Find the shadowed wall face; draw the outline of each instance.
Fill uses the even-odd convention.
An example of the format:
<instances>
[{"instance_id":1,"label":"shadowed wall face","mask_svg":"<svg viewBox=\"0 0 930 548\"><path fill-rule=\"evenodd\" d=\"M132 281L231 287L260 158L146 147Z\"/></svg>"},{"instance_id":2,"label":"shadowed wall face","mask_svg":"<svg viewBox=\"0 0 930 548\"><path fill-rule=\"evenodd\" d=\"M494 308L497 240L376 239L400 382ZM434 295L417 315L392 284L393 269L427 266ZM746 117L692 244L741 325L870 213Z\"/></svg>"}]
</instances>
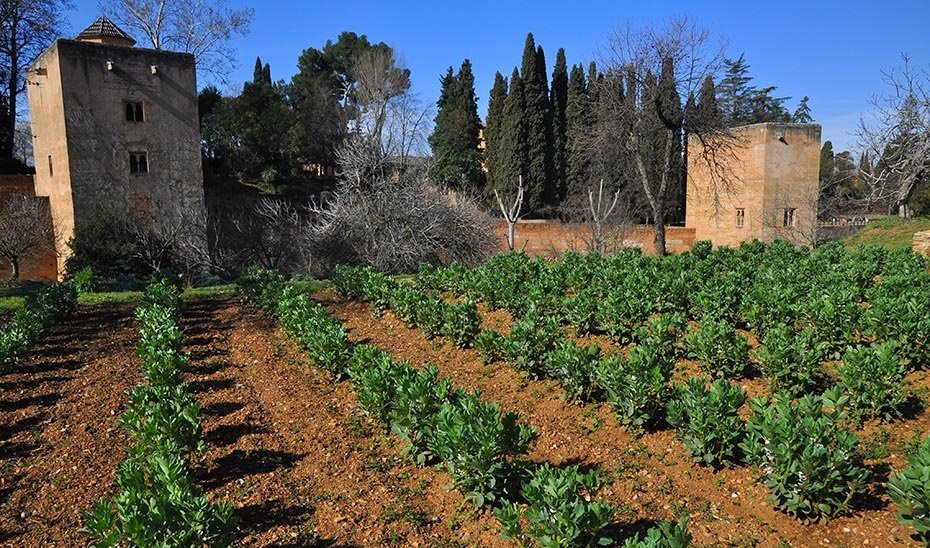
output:
<instances>
[{"instance_id":1,"label":"shadowed wall face","mask_svg":"<svg viewBox=\"0 0 930 548\"><path fill-rule=\"evenodd\" d=\"M57 261L55 251L55 243L51 237L39 253L20 258L20 279L31 281L53 281L57 279ZM0 201L12 196L23 196L34 197L34 177L30 175L2 175L0 179ZM11 267L7 260L0 258L0 281L6 280L11 275ZM52 219L46 207L46 218L36 219L36 223L51 225Z\"/></svg>"},{"instance_id":2,"label":"shadowed wall face","mask_svg":"<svg viewBox=\"0 0 930 548\"><path fill-rule=\"evenodd\" d=\"M702 158L700 141L695 138L689 139L686 226L695 229L695 240L709 240L715 245L737 246L742 242L757 239L768 242L783 238L798 244L811 245L815 238L821 130L820 125L766 123L734 128L738 141L732 153L722 162L726 180L712 173Z\"/></svg>"}]
</instances>

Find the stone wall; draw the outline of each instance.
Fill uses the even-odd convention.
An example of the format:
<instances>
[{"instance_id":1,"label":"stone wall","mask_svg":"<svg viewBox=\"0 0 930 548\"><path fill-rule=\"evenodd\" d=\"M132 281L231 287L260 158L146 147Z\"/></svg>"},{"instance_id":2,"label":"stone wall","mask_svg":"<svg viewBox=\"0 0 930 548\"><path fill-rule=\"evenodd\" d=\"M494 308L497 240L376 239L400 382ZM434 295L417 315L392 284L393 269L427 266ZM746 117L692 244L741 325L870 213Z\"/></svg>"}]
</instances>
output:
<instances>
[{"instance_id":1,"label":"stone wall","mask_svg":"<svg viewBox=\"0 0 930 548\"><path fill-rule=\"evenodd\" d=\"M930 231L923 232L918 232L913 235L913 252L921 254L930 257Z\"/></svg>"},{"instance_id":2,"label":"stone wall","mask_svg":"<svg viewBox=\"0 0 930 548\"><path fill-rule=\"evenodd\" d=\"M57 279L57 259L54 251L55 242L49 241L43 251L31 256L20 258L20 279L30 281L53 281ZM0 180L0 201L9 196L35 196L34 187L34 181L32 175L1 175ZM11 269L9 263L4 259L0 259L0 280L6 280L10 275ZM36 219L36 223L52 223L51 216L47 215L44 219Z\"/></svg>"},{"instance_id":3,"label":"stone wall","mask_svg":"<svg viewBox=\"0 0 930 548\"><path fill-rule=\"evenodd\" d=\"M542 220L528 220L518 223L515 233L515 248L525 250L530 256L555 257L567 251L587 252L591 249L592 231L590 226ZM613 252L625 247L636 247L642 249L645 254L654 254L654 231L651 226L635 225L617 228L613 230L605 229L606 252ZM684 227L670 226L666 228L666 250L672 254L690 250L695 240L695 230ZM501 221L496 228L496 233L500 239L502 252L507 250L506 233L507 227L506 222Z\"/></svg>"}]
</instances>

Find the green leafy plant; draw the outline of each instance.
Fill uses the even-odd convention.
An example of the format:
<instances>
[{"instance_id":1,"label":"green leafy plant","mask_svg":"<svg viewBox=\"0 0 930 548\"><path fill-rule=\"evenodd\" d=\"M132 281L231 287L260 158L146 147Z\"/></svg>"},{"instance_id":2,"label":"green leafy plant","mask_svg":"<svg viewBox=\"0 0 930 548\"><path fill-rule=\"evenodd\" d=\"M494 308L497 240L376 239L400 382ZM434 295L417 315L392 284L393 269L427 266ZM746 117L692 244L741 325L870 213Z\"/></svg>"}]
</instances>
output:
<instances>
[{"instance_id":1,"label":"green leafy plant","mask_svg":"<svg viewBox=\"0 0 930 548\"><path fill-rule=\"evenodd\" d=\"M612 356L601 360L598 365L596 376L600 387L604 390L607 400L614 409L620 422L631 431L638 433L655 424L659 419L668 399L670 391L668 384L674 363L650 352L645 347L635 346L624 361Z\"/></svg>"},{"instance_id":2,"label":"green leafy plant","mask_svg":"<svg viewBox=\"0 0 930 548\"><path fill-rule=\"evenodd\" d=\"M804 393L822 381L824 375L820 364L825 356L825 347L817 338L817 333L811 329L806 329L794 334L785 324L778 324L768 329L761 346L754 352L761 374L767 379L773 391L786 391L796 396Z\"/></svg>"},{"instance_id":3,"label":"green leafy plant","mask_svg":"<svg viewBox=\"0 0 930 548\"><path fill-rule=\"evenodd\" d=\"M476 305L473 301L467 299L456 303L445 305L443 311L443 324L441 330L441 334L452 341L457 346L461 348L470 348L480 329L481 318Z\"/></svg>"},{"instance_id":4,"label":"green leafy plant","mask_svg":"<svg viewBox=\"0 0 930 548\"><path fill-rule=\"evenodd\" d=\"M596 315L598 304L598 300L594 290L587 288L579 290L573 297L565 299L563 306L565 320L574 328L577 335L582 336L590 334L594 332L597 326Z\"/></svg>"},{"instance_id":5,"label":"green leafy plant","mask_svg":"<svg viewBox=\"0 0 930 548\"><path fill-rule=\"evenodd\" d=\"M592 400L596 390L596 372L600 356L600 348L595 344L581 346L573 341L562 339L555 348L546 355L546 371L549 376L558 380L565 391L566 398L570 401L586 402Z\"/></svg>"},{"instance_id":6,"label":"green leafy plant","mask_svg":"<svg viewBox=\"0 0 930 548\"><path fill-rule=\"evenodd\" d=\"M480 331L476 337L474 343L475 348L478 350L484 363L489 364L501 360L503 355L503 348L505 344L505 337L497 331L486 329Z\"/></svg>"},{"instance_id":7,"label":"green leafy plant","mask_svg":"<svg viewBox=\"0 0 930 548\"><path fill-rule=\"evenodd\" d=\"M545 464L534 471L533 477L523 486L522 495L528 506L522 511L522 518L527 524L526 529L521 522L521 508L516 502L505 501L494 512L502 524L503 536L527 544L531 541L540 547L549 548L576 547L612 544L612 539L600 535L617 510L613 506L592 500L601 486L598 471L582 472L576 465L558 469Z\"/></svg>"},{"instance_id":8,"label":"green leafy plant","mask_svg":"<svg viewBox=\"0 0 930 548\"><path fill-rule=\"evenodd\" d=\"M833 517L844 512L853 496L865 490L868 471L859 465L858 440L856 435L841 426L846 417L843 410L849 402L849 397L830 389L822 396L808 395L794 402L786 393L776 394L772 400L762 397L750 401L752 414L747 424L747 434L741 447L749 463L757 466L760 471L758 479L770 490L770 502L778 508L796 518L806 522Z\"/></svg>"},{"instance_id":9,"label":"green leafy plant","mask_svg":"<svg viewBox=\"0 0 930 548\"><path fill-rule=\"evenodd\" d=\"M626 540L623 545L623 548L686 548L691 545L692 536L687 529L688 519L683 519L676 523L670 522L661 522L658 526L650 528L643 537L638 536Z\"/></svg>"},{"instance_id":10,"label":"green leafy plant","mask_svg":"<svg viewBox=\"0 0 930 548\"><path fill-rule=\"evenodd\" d=\"M702 368L714 377L733 378L742 375L748 362L748 355L749 345L745 338L738 334L732 326L705 315L701 322L699 330L688 334L686 339L689 350L694 357L699 360Z\"/></svg>"},{"instance_id":11,"label":"green leafy plant","mask_svg":"<svg viewBox=\"0 0 930 548\"><path fill-rule=\"evenodd\" d=\"M737 446L742 439L744 431L744 422L737 413L747 398L741 388L724 379L719 379L707 386L707 380L702 378L691 378L686 383L675 388L675 397L668 403L667 414L669 423L678 429L677 436L685 445L695 460L708 465L719 467L735 462Z\"/></svg>"},{"instance_id":12,"label":"green leafy plant","mask_svg":"<svg viewBox=\"0 0 930 548\"><path fill-rule=\"evenodd\" d=\"M344 298L353 299L357 299L362 298L365 294L365 285L370 274L370 269L361 267L354 267L341 265L335 268L332 277L333 287L337 294Z\"/></svg>"},{"instance_id":13,"label":"green leafy plant","mask_svg":"<svg viewBox=\"0 0 930 548\"><path fill-rule=\"evenodd\" d=\"M388 354L375 347L367 345L363 345L355 347L348 369L350 378L357 392L358 405L362 408L377 422L385 426L389 426L391 415L397 395L397 387L401 380L416 374L415 370L405 362L394 363Z\"/></svg>"},{"instance_id":14,"label":"green leafy plant","mask_svg":"<svg viewBox=\"0 0 930 548\"><path fill-rule=\"evenodd\" d=\"M442 406L453 394L451 383L448 378L438 379L438 368L430 364L424 370L411 375L403 375L396 379L396 397L391 410L391 419L392 429L406 444L403 452L421 465L427 462L432 456L429 446L435 427L437 414Z\"/></svg>"},{"instance_id":15,"label":"green leafy plant","mask_svg":"<svg viewBox=\"0 0 930 548\"><path fill-rule=\"evenodd\" d=\"M926 438L920 446L917 454L908 459L909 466L896 472L888 481L888 493L897 506L899 522L916 530L914 536L925 544L930 545L930 438Z\"/></svg>"},{"instance_id":16,"label":"green leafy plant","mask_svg":"<svg viewBox=\"0 0 930 548\"><path fill-rule=\"evenodd\" d=\"M272 313L276 308L281 294L286 286L286 280L280 273L274 270L264 269L257 267L249 267L241 272L236 281L239 292L250 301L256 304L267 312Z\"/></svg>"},{"instance_id":17,"label":"green leafy plant","mask_svg":"<svg viewBox=\"0 0 930 548\"><path fill-rule=\"evenodd\" d=\"M479 506L495 501L503 495L518 466L513 457L525 454L529 444L536 436L535 429L519 423L519 414L512 412L501 412L499 405L481 401L479 393L459 394L455 398L442 404L435 418L435 427L429 439L428 445L432 453L442 461L444 467L450 474L455 484L474 505Z\"/></svg>"},{"instance_id":18,"label":"green leafy plant","mask_svg":"<svg viewBox=\"0 0 930 548\"><path fill-rule=\"evenodd\" d=\"M907 402L907 396L904 383L906 368L898 353L899 345L894 341L884 343L848 348L844 355L843 364L837 368L842 386L850 397L852 413L857 419L883 418L889 419L900 415L902 406Z\"/></svg>"},{"instance_id":19,"label":"green leafy plant","mask_svg":"<svg viewBox=\"0 0 930 548\"><path fill-rule=\"evenodd\" d=\"M511 333L504 341L501 354L504 360L517 369L537 378L545 377L545 361L547 353L554 348L556 342L559 338L557 319L553 316L542 317L532 310L523 321L516 322L512 327Z\"/></svg>"},{"instance_id":20,"label":"green leafy plant","mask_svg":"<svg viewBox=\"0 0 930 548\"><path fill-rule=\"evenodd\" d=\"M79 294L100 292L106 289L106 281L96 274L91 266L87 266L77 271L71 279L71 283Z\"/></svg>"},{"instance_id":21,"label":"green leafy plant","mask_svg":"<svg viewBox=\"0 0 930 548\"><path fill-rule=\"evenodd\" d=\"M440 296L421 295L416 304L416 322L426 338L431 339L441 334L445 323L445 304Z\"/></svg>"}]
</instances>

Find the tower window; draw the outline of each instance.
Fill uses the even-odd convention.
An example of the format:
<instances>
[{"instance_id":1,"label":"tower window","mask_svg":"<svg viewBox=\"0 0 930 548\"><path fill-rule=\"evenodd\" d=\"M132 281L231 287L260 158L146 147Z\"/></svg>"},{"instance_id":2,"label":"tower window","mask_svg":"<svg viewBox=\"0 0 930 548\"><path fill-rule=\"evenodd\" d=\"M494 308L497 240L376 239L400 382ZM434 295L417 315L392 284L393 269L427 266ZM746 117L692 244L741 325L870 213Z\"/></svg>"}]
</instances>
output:
<instances>
[{"instance_id":1,"label":"tower window","mask_svg":"<svg viewBox=\"0 0 930 548\"><path fill-rule=\"evenodd\" d=\"M745 224L745 208L736 208L736 227L743 227Z\"/></svg>"},{"instance_id":2,"label":"tower window","mask_svg":"<svg viewBox=\"0 0 930 548\"><path fill-rule=\"evenodd\" d=\"M783 218L783 227L795 227L795 208L785 208Z\"/></svg>"},{"instance_id":3,"label":"tower window","mask_svg":"<svg viewBox=\"0 0 930 548\"><path fill-rule=\"evenodd\" d=\"M50 177L54 176L53 165L52 156L48 154L48 167L49 175Z\"/></svg>"},{"instance_id":4,"label":"tower window","mask_svg":"<svg viewBox=\"0 0 930 548\"><path fill-rule=\"evenodd\" d=\"M133 122L143 122L145 118L144 113L144 107L142 102L125 102L125 113L126 121Z\"/></svg>"},{"instance_id":5,"label":"tower window","mask_svg":"<svg viewBox=\"0 0 930 548\"><path fill-rule=\"evenodd\" d=\"M130 174L143 174L148 173L149 169L148 168L147 153L143 152L131 152L129 156Z\"/></svg>"}]
</instances>

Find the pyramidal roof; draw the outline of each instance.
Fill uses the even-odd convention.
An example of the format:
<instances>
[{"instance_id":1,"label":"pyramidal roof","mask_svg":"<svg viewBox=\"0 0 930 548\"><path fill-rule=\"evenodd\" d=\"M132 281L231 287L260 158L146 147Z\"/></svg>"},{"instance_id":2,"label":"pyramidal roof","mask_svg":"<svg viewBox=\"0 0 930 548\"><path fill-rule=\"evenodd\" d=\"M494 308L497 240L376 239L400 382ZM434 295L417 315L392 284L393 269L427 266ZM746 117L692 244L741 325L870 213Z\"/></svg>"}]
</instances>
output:
<instances>
[{"instance_id":1,"label":"pyramidal roof","mask_svg":"<svg viewBox=\"0 0 930 548\"><path fill-rule=\"evenodd\" d=\"M135 40L106 17L101 16L76 37L77 40L90 40L99 39L105 42L109 41L118 42L128 42L128 45L135 45Z\"/></svg>"}]
</instances>

